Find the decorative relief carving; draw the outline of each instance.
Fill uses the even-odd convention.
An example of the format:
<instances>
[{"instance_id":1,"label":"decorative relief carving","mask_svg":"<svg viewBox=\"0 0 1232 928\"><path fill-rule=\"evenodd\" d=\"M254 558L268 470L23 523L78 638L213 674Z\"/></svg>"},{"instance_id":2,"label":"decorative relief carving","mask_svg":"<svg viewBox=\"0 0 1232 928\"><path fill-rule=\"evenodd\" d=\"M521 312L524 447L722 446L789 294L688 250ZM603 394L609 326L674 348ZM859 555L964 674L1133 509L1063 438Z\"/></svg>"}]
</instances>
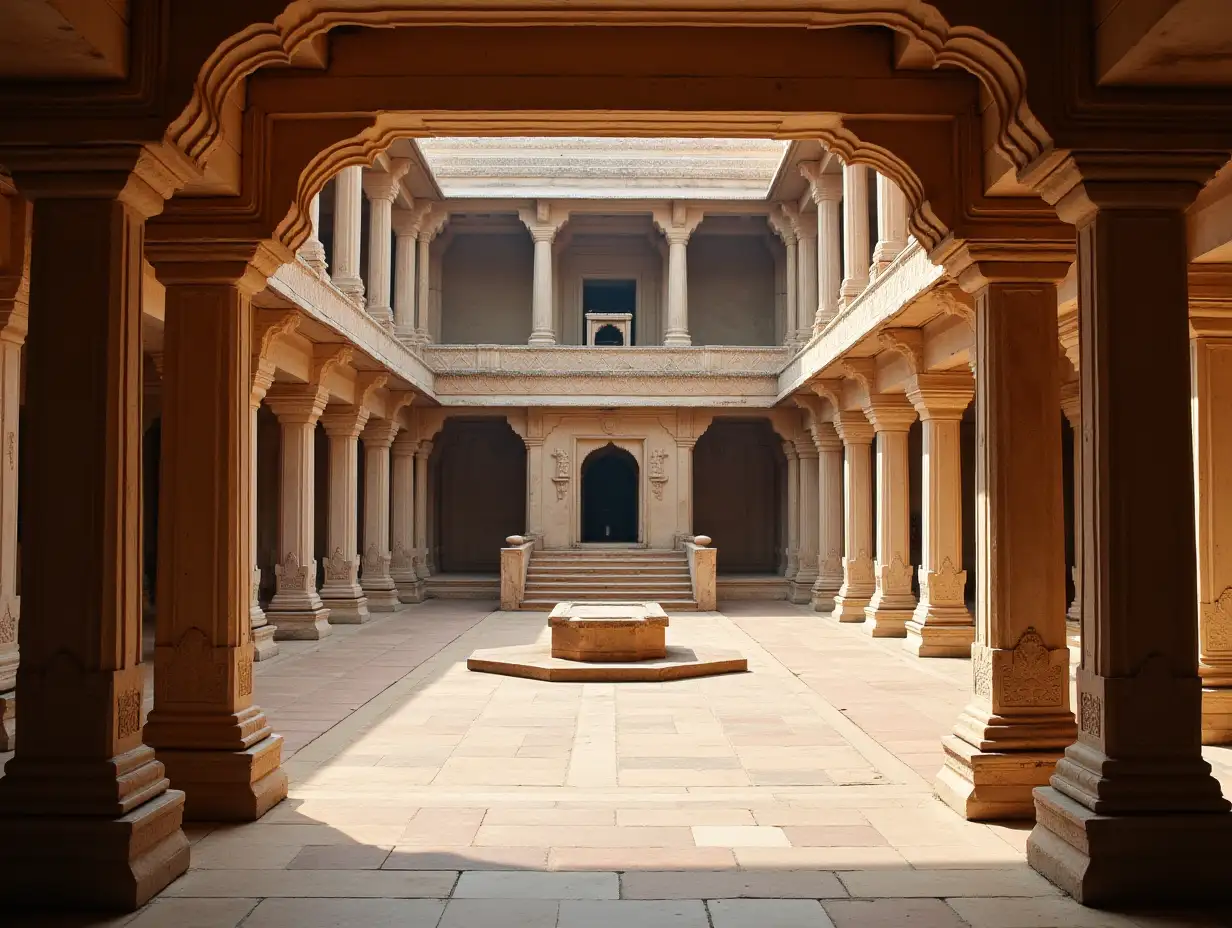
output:
<instances>
[{"instance_id":1,"label":"decorative relief carving","mask_svg":"<svg viewBox=\"0 0 1232 928\"><path fill-rule=\"evenodd\" d=\"M673 396L746 396L762 398L777 396L779 380L773 375L708 375L662 377L646 374L607 374L600 372L572 375L557 372L537 378L527 375L477 372L465 375L438 375L434 386L436 394L469 396L538 394L586 397L622 395ZM726 400L718 405L733 405L732 401Z\"/></svg>"},{"instance_id":2,"label":"decorative relief carving","mask_svg":"<svg viewBox=\"0 0 1232 928\"><path fill-rule=\"evenodd\" d=\"M866 551L862 551L854 558L843 557L844 574L848 584L855 585L873 586L876 581L876 568L873 560Z\"/></svg>"},{"instance_id":3,"label":"decorative relief carving","mask_svg":"<svg viewBox=\"0 0 1232 928\"><path fill-rule=\"evenodd\" d=\"M253 692L253 664L251 657L241 656L237 672L237 681L238 695L242 697L251 696Z\"/></svg>"},{"instance_id":4,"label":"decorative relief carving","mask_svg":"<svg viewBox=\"0 0 1232 928\"><path fill-rule=\"evenodd\" d=\"M1101 697L1093 693L1083 692L1080 696L1079 726L1081 731L1085 732L1093 737L1100 737L1102 730L1102 714L1103 710Z\"/></svg>"},{"instance_id":5,"label":"decorative relief carving","mask_svg":"<svg viewBox=\"0 0 1232 928\"><path fill-rule=\"evenodd\" d=\"M921 590L921 600L936 604L960 604L964 601L967 573L957 569L950 558L946 556L938 570L928 571L922 566L919 570L919 579Z\"/></svg>"},{"instance_id":6,"label":"decorative relief carving","mask_svg":"<svg viewBox=\"0 0 1232 928\"><path fill-rule=\"evenodd\" d=\"M354 582L356 571L356 564L354 560L348 559L342 553L340 547L336 547L324 564L325 583L343 583Z\"/></svg>"},{"instance_id":7,"label":"decorative relief carving","mask_svg":"<svg viewBox=\"0 0 1232 928\"><path fill-rule=\"evenodd\" d=\"M1213 603L1200 603L1200 637L1203 655L1232 651L1232 586L1225 589Z\"/></svg>"},{"instance_id":8,"label":"decorative relief carving","mask_svg":"<svg viewBox=\"0 0 1232 928\"><path fill-rule=\"evenodd\" d=\"M17 618L12 609L12 603L6 600L3 613L0 617L0 645L9 645L14 644L17 640Z\"/></svg>"},{"instance_id":9,"label":"decorative relief carving","mask_svg":"<svg viewBox=\"0 0 1232 928\"><path fill-rule=\"evenodd\" d=\"M994 658L998 666L997 682L1000 705L1008 707L1037 707L1058 706L1062 704L1068 666L1068 651L1064 649L1063 661L1055 659L1034 627L1028 627L1012 651L998 651Z\"/></svg>"},{"instance_id":10,"label":"decorative relief carving","mask_svg":"<svg viewBox=\"0 0 1232 928\"><path fill-rule=\"evenodd\" d=\"M405 570L413 567L413 552L405 547L401 540L394 544L391 554L390 567L393 569Z\"/></svg>"},{"instance_id":11,"label":"decorative relief carving","mask_svg":"<svg viewBox=\"0 0 1232 928\"><path fill-rule=\"evenodd\" d=\"M289 552L281 564L275 565L275 571L278 591L309 591L313 589L315 581L314 570L310 570L309 565L301 565L295 552Z\"/></svg>"},{"instance_id":12,"label":"decorative relief carving","mask_svg":"<svg viewBox=\"0 0 1232 928\"><path fill-rule=\"evenodd\" d=\"M215 649L204 631L196 627L188 629L165 658L165 663L156 664L156 674L161 676L168 700L172 703L222 704L226 702L228 692L227 667L229 656L224 661L219 659L221 649Z\"/></svg>"},{"instance_id":13,"label":"decorative relief carving","mask_svg":"<svg viewBox=\"0 0 1232 928\"><path fill-rule=\"evenodd\" d=\"M972 661L973 689L975 694L981 697L991 699L992 689L992 653L987 647L979 646L973 649Z\"/></svg>"},{"instance_id":14,"label":"decorative relief carving","mask_svg":"<svg viewBox=\"0 0 1232 928\"><path fill-rule=\"evenodd\" d=\"M886 593L895 594L911 594L912 569L910 565L903 562L902 557L897 554L889 565L876 564L879 587Z\"/></svg>"},{"instance_id":15,"label":"decorative relief carving","mask_svg":"<svg viewBox=\"0 0 1232 928\"><path fill-rule=\"evenodd\" d=\"M824 577L838 577L843 575L843 559L841 555L838 551L832 551L820 561L820 575Z\"/></svg>"},{"instance_id":16,"label":"decorative relief carving","mask_svg":"<svg viewBox=\"0 0 1232 928\"><path fill-rule=\"evenodd\" d=\"M560 447L552 451L550 455L555 461L555 472L552 478L556 488L557 501L563 501L566 496L571 478L571 461L568 452Z\"/></svg>"},{"instance_id":17,"label":"decorative relief carving","mask_svg":"<svg viewBox=\"0 0 1232 928\"><path fill-rule=\"evenodd\" d=\"M16 445L16 437L14 431L8 431L6 439L6 451L9 469L12 470L15 468Z\"/></svg>"},{"instance_id":18,"label":"decorative relief carving","mask_svg":"<svg viewBox=\"0 0 1232 928\"><path fill-rule=\"evenodd\" d=\"M375 543L368 546L363 556L362 566L365 576L377 575L382 576L388 573L391 559L390 555L381 552Z\"/></svg>"},{"instance_id":19,"label":"decorative relief carving","mask_svg":"<svg viewBox=\"0 0 1232 928\"><path fill-rule=\"evenodd\" d=\"M609 416L604 416L600 421L601 430L608 435L613 435L617 430L619 424L616 418Z\"/></svg>"},{"instance_id":20,"label":"decorative relief carving","mask_svg":"<svg viewBox=\"0 0 1232 928\"><path fill-rule=\"evenodd\" d=\"M663 500L664 486L668 480L663 464L669 455L667 451L660 449L652 452L649 456L649 480L656 500Z\"/></svg>"},{"instance_id":21,"label":"decorative relief carving","mask_svg":"<svg viewBox=\"0 0 1232 928\"><path fill-rule=\"evenodd\" d=\"M126 738L138 732L141 727L142 693L140 689L135 688L118 693L116 706L117 716L117 734L119 738Z\"/></svg>"}]
</instances>

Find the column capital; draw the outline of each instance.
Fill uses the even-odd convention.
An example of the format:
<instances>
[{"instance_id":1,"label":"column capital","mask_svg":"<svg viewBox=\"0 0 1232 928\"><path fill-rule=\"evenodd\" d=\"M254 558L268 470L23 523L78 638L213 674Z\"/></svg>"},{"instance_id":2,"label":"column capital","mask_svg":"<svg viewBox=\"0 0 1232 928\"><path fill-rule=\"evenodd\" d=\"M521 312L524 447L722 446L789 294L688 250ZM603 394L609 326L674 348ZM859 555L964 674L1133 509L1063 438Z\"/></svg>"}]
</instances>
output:
<instances>
[{"instance_id":1,"label":"column capital","mask_svg":"<svg viewBox=\"0 0 1232 928\"><path fill-rule=\"evenodd\" d=\"M319 386L311 384L277 384L271 387L265 398L265 402L283 425L292 424L314 425L322 415L328 401L328 392Z\"/></svg>"},{"instance_id":2,"label":"column capital","mask_svg":"<svg viewBox=\"0 0 1232 928\"><path fill-rule=\"evenodd\" d=\"M367 423L360 436L366 448L378 449L391 447L401 427L394 419L371 419Z\"/></svg>"},{"instance_id":3,"label":"column capital","mask_svg":"<svg viewBox=\"0 0 1232 928\"><path fill-rule=\"evenodd\" d=\"M267 280L278 268L294 259L294 254L280 243L270 240L207 243L166 239L148 238L144 252L160 282L167 286L233 286L247 299L264 289Z\"/></svg>"},{"instance_id":4,"label":"column capital","mask_svg":"<svg viewBox=\"0 0 1232 928\"><path fill-rule=\"evenodd\" d=\"M400 430L391 447L391 455L394 457L413 457L417 452L420 446L421 442L413 436L413 432L409 429Z\"/></svg>"},{"instance_id":5,"label":"column capital","mask_svg":"<svg viewBox=\"0 0 1232 928\"><path fill-rule=\"evenodd\" d=\"M799 165L800 174L809 182L808 193L813 202L819 206L824 202L839 202L842 198L842 173L825 172L828 159L815 162L804 162Z\"/></svg>"},{"instance_id":6,"label":"column capital","mask_svg":"<svg viewBox=\"0 0 1232 928\"><path fill-rule=\"evenodd\" d=\"M906 396L896 394L872 394L863 408L864 413L877 432L907 431L918 416L916 410Z\"/></svg>"},{"instance_id":7,"label":"column capital","mask_svg":"<svg viewBox=\"0 0 1232 928\"><path fill-rule=\"evenodd\" d=\"M431 454L434 445L431 440L424 440L419 443L419 446L415 453L415 457L418 459L427 459Z\"/></svg>"},{"instance_id":8,"label":"column capital","mask_svg":"<svg viewBox=\"0 0 1232 928\"><path fill-rule=\"evenodd\" d=\"M961 419L974 396L975 386L974 376L966 371L959 370L951 372L924 373L913 376L907 382L906 397L913 405L922 420Z\"/></svg>"},{"instance_id":9,"label":"column capital","mask_svg":"<svg viewBox=\"0 0 1232 928\"><path fill-rule=\"evenodd\" d=\"M837 411L834 416L833 425L845 446L854 445L866 445L871 443L875 434L873 426L866 415L861 411Z\"/></svg>"},{"instance_id":10,"label":"column capital","mask_svg":"<svg viewBox=\"0 0 1232 928\"><path fill-rule=\"evenodd\" d=\"M329 404L319 419L328 436L356 439L363 430L368 420L370 413L366 407L336 404Z\"/></svg>"},{"instance_id":11,"label":"column capital","mask_svg":"<svg viewBox=\"0 0 1232 928\"><path fill-rule=\"evenodd\" d=\"M547 201L541 200L536 202L535 209L519 209L518 214L520 219L530 232L533 240L537 242L544 242L551 244L559 231L569 219L569 212Z\"/></svg>"},{"instance_id":12,"label":"column capital","mask_svg":"<svg viewBox=\"0 0 1232 928\"><path fill-rule=\"evenodd\" d=\"M786 247L795 246L797 241L793 222L786 212L788 205L780 203L775 210L771 211L767 216L767 222L772 231L780 238Z\"/></svg>"},{"instance_id":13,"label":"column capital","mask_svg":"<svg viewBox=\"0 0 1232 928\"><path fill-rule=\"evenodd\" d=\"M400 237L406 236L417 238L424 220L432 210L432 204L427 202L415 203L409 208L395 206L392 211L391 222L395 234Z\"/></svg>"},{"instance_id":14,"label":"column capital","mask_svg":"<svg viewBox=\"0 0 1232 928\"><path fill-rule=\"evenodd\" d=\"M817 420L808 427L812 436L814 444L819 454L829 452L841 452L843 448L843 442L832 422Z\"/></svg>"},{"instance_id":15,"label":"column capital","mask_svg":"<svg viewBox=\"0 0 1232 928\"><path fill-rule=\"evenodd\" d=\"M433 203L420 220L418 232L418 242L423 243L431 243L439 234L449 219L449 213L440 203Z\"/></svg>"},{"instance_id":16,"label":"column capital","mask_svg":"<svg viewBox=\"0 0 1232 928\"><path fill-rule=\"evenodd\" d=\"M389 169L378 167L365 169L362 181L363 190L370 200L380 200L392 202L398 197L402 178L407 174L411 166L410 159L402 158L388 159Z\"/></svg>"},{"instance_id":17,"label":"column capital","mask_svg":"<svg viewBox=\"0 0 1232 928\"><path fill-rule=\"evenodd\" d=\"M816 446L810 433L794 440L795 447L797 456L801 459L816 459L819 454L819 450Z\"/></svg>"},{"instance_id":18,"label":"column capital","mask_svg":"<svg viewBox=\"0 0 1232 928\"><path fill-rule=\"evenodd\" d=\"M991 284L1056 285L1065 278L1076 257L1076 246L1073 236L1044 237L1032 238L1032 230L1026 229L1022 239L1004 240L970 240L958 242L946 251L933 253L930 257L940 263L965 292L974 294ZM1064 226L1057 226L1054 231L1063 232Z\"/></svg>"},{"instance_id":19,"label":"column capital","mask_svg":"<svg viewBox=\"0 0 1232 928\"><path fill-rule=\"evenodd\" d=\"M675 200L669 207L657 207L652 210L653 221L670 244L686 244L693 233L704 218L704 211Z\"/></svg>"},{"instance_id":20,"label":"column capital","mask_svg":"<svg viewBox=\"0 0 1232 928\"><path fill-rule=\"evenodd\" d=\"M788 440L784 439L782 445L784 455L787 457L788 461L798 460L799 455L798 454L795 440Z\"/></svg>"},{"instance_id":21,"label":"column capital","mask_svg":"<svg viewBox=\"0 0 1232 928\"><path fill-rule=\"evenodd\" d=\"M1191 337L1202 337L1223 338L1232 337L1232 263L1191 264L1188 271L1188 290L1190 329Z\"/></svg>"},{"instance_id":22,"label":"column capital","mask_svg":"<svg viewBox=\"0 0 1232 928\"><path fill-rule=\"evenodd\" d=\"M1064 221L1076 225L1085 225L1102 209L1152 210L1157 209L1183 210L1190 205L1204 186L1229 160L1228 151L1155 152L1078 151L1047 154L1021 171L1020 178L1057 209L1058 216Z\"/></svg>"}]
</instances>

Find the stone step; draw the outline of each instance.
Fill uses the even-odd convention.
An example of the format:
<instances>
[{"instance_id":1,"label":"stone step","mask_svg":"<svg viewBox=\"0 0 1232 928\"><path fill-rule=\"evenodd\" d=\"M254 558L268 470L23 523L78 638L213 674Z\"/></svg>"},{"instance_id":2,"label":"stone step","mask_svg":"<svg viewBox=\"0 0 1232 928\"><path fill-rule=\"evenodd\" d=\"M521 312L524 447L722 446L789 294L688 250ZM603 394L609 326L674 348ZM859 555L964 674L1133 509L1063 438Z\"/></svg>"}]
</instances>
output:
<instances>
[{"instance_id":1,"label":"stone step","mask_svg":"<svg viewBox=\"0 0 1232 928\"><path fill-rule=\"evenodd\" d=\"M606 590L614 592L618 591L639 590L663 592L685 591L692 592L691 584L687 582L651 583L632 578L624 581L606 580L598 580L584 583L567 581L543 582L527 583L526 588L528 594L541 590L550 589L555 591L592 590L598 592Z\"/></svg>"},{"instance_id":2,"label":"stone step","mask_svg":"<svg viewBox=\"0 0 1232 928\"><path fill-rule=\"evenodd\" d=\"M629 580L655 582L675 582L692 583L688 571L678 571L655 573L636 571L569 571L544 569L544 570L528 572L527 581L557 581L592 582L606 579Z\"/></svg>"},{"instance_id":3,"label":"stone step","mask_svg":"<svg viewBox=\"0 0 1232 928\"><path fill-rule=\"evenodd\" d=\"M609 597L591 597L573 596L567 599L549 598L524 599L520 608L524 611L540 611L549 612L559 603L565 601L585 601L602 600ZM696 611L698 607L697 601L690 599L671 600L661 598L656 600L647 596L646 599L659 602L669 612Z\"/></svg>"},{"instance_id":4,"label":"stone step","mask_svg":"<svg viewBox=\"0 0 1232 928\"><path fill-rule=\"evenodd\" d=\"M550 556L533 555L530 563L537 565L541 564L585 566L634 566L638 567L677 566L688 564L686 557L651 557L641 558L619 557L561 556Z\"/></svg>"},{"instance_id":5,"label":"stone step","mask_svg":"<svg viewBox=\"0 0 1232 928\"><path fill-rule=\"evenodd\" d=\"M525 595L530 598L545 598L556 596L563 600L585 596L589 598L614 598L622 600L638 600L645 599L652 600L659 597L672 598L692 598L692 590L686 586L672 589L636 587L626 587L614 588L598 586L579 588L571 588L545 585L545 586L527 589Z\"/></svg>"}]
</instances>

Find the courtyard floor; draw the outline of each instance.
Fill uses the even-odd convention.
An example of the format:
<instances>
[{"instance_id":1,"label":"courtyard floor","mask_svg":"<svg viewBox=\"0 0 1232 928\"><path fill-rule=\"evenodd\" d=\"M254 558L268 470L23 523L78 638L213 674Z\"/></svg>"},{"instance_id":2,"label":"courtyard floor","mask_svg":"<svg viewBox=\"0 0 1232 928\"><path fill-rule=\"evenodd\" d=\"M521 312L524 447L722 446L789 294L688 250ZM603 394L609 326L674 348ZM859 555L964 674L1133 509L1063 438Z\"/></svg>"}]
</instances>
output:
<instances>
[{"instance_id":1,"label":"courtyard floor","mask_svg":"<svg viewBox=\"0 0 1232 928\"><path fill-rule=\"evenodd\" d=\"M1228 926L1232 913L1122 915L1083 908L1060 893L1024 863L1028 826L968 824L932 797L932 780L942 761L938 738L951 728L970 691L970 663L962 660L919 660L904 652L900 641L870 639L861 630L782 602L731 603L723 612L673 616L668 642L737 650L748 657L750 673L656 684L549 684L467 671L464 659L476 648L529 643L546 634L544 614L492 612L491 603L435 600L357 627L343 626L322 642L283 642L280 656L257 665L257 700L286 739L283 763L291 778L290 798L255 825L185 827L193 844L192 869L139 913L108 921L70 922L139 928L308 928L382 926L405 928L885 928L1108 928L1173 925ZM1207 755L1232 793L1232 750L1210 749ZM0 920L7 924L69 924L61 920Z\"/></svg>"}]
</instances>

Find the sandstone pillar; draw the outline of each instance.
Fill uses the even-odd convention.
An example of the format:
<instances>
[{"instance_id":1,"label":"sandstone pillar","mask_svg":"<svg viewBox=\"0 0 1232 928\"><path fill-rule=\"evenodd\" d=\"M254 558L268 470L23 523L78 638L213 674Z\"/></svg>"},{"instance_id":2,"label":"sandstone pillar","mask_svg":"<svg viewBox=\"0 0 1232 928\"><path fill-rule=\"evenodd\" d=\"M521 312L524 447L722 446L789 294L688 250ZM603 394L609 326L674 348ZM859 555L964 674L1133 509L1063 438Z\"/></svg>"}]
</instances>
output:
<instances>
[{"instance_id":1,"label":"sandstone pillar","mask_svg":"<svg viewBox=\"0 0 1232 928\"><path fill-rule=\"evenodd\" d=\"M153 706L144 733L173 782L186 793L185 816L204 821L253 821L287 796L287 776L281 769L282 736L274 734L263 711L253 703L253 660L250 621L252 563L249 495L252 489L251 408L252 309L250 300L286 257L262 244L216 247L194 243L190 251L178 244L149 247L160 281L166 284L158 577Z\"/></svg>"},{"instance_id":2,"label":"sandstone pillar","mask_svg":"<svg viewBox=\"0 0 1232 928\"><path fill-rule=\"evenodd\" d=\"M29 229L30 207L24 200L12 196L0 204L0 217L7 207L6 226L15 233L10 236L7 254L0 251L0 436L4 437L0 457L0 609L0 725L0 752L13 751L15 746L16 680L19 662L18 627L20 616L20 598L17 594L17 565L18 449L20 436L21 360L28 325L29 275Z\"/></svg>"},{"instance_id":3,"label":"sandstone pillar","mask_svg":"<svg viewBox=\"0 0 1232 928\"><path fill-rule=\"evenodd\" d=\"M527 343L533 346L552 346L558 342L554 326L553 261L553 244L557 233L568 217L554 212L547 202L538 202L534 210L521 210L519 215L531 234L534 245L534 258L532 304L532 330Z\"/></svg>"},{"instance_id":4,"label":"sandstone pillar","mask_svg":"<svg viewBox=\"0 0 1232 928\"><path fill-rule=\"evenodd\" d=\"M907 624L906 649L920 657L969 657L974 636L974 621L965 603L966 572L963 568L962 527L961 419L975 392L973 377L967 372L918 374L910 379L907 395L922 420L922 562L918 570L920 595L914 614Z\"/></svg>"},{"instance_id":5,"label":"sandstone pillar","mask_svg":"<svg viewBox=\"0 0 1232 928\"><path fill-rule=\"evenodd\" d=\"M783 449L787 464L786 491L787 525L786 566L784 575L788 582L789 597L792 592L792 585L799 571L800 526L799 485L799 459L795 444L791 441L783 441Z\"/></svg>"},{"instance_id":6,"label":"sandstone pillar","mask_svg":"<svg viewBox=\"0 0 1232 928\"><path fill-rule=\"evenodd\" d=\"M1076 380L1061 384L1061 409L1069 424L1072 434L1073 509L1074 565L1071 569L1071 576L1074 586L1074 596L1067 611L1067 620L1071 626L1071 631L1078 631L1074 627L1080 622L1081 610L1082 511L1081 474L1082 451L1080 382Z\"/></svg>"},{"instance_id":7,"label":"sandstone pillar","mask_svg":"<svg viewBox=\"0 0 1232 928\"><path fill-rule=\"evenodd\" d=\"M278 551L278 562L275 567L276 591L267 609L277 623L276 638L285 640L322 638L330 633L330 614L317 591L317 562L315 558L315 428L328 400L327 392L314 384L272 388L265 401L278 418L281 428L281 452Z\"/></svg>"},{"instance_id":8,"label":"sandstone pillar","mask_svg":"<svg viewBox=\"0 0 1232 928\"><path fill-rule=\"evenodd\" d=\"M1200 290L1208 289L1213 269L1195 270L1202 280L1191 287L1190 306L1193 431L1195 459L1199 641L1199 672L1202 682L1202 739L1205 744L1232 743L1232 554L1225 541L1232 536L1232 285L1216 303ZM1217 283L1232 284L1232 276L1221 266Z\"/></svg>"},{"instance_id":9,"label":"sandstone pillar","mask_svg":"<svg viewBox=\"0 0 1232 928\"><path fill-rule=\"evenodd\" d=\"M414 340L416 330L415 323L415 303L417 287L417 248L422 210L393 209L392 222L395 235L396 290L394 295L393 316L395 334L404 341Z\"/></svg>"},{"instance_id":10,"label":"sandstone pillar","mask_svg":"<svg viewBox=\"0 0 1232 928\"><path fill-rule=\"evenodd\" d=\"M812 427L812 436L819 455L818 494L818 576L812 591L812 606L816 611L831 612L834 607L834 600L843 583L843 444L831 422L815 421Z\"/></svg>"},{"instance_id":11,"label":"sandstone pillar","mask_svg":"<svg viewBox=\"0 0 1232 928\"><path fill-rule=\"evenodd\" d=\"M936 785L938 796L969 819L1031 818L1033 809L1031 789L1046 782L1061 751L1075 736L1074 718L1070 708L1064 608L1064 540L1057 366L1058 346L1055 281L1064 275L1068 254L1054 262L972 265L962 277L963 287L976 290L976 640L972 647L973 698L943 743L947 758Z\"/></svg>"},{"instance_id":12,"label":"sandstone pillar","mask_svg":"<svg viewBox=\"0 0 1232 928\"><path fill-rule=\"evenodd\" d=\"M370 202L368 245L368 293L367 308L370 315L378 322L387 327L392 326L394 318L391 303L391 274L393 241L392 222L393 204L398 195L399 177L388 173L369 170L363 174L363 186Z\"/></svg>"},{"instance_id":13,"label":"sandstone pillar","mask_svg":"<svg viewBox=\"0 0 1232 928\"><path fill-rule=\"evenodd\" d=\"M818 220L811 214L802 214L796 231L797 241L798 268L796 338L800 345L804 345L812 338L818 307L819 264L818 259Z\"/></svg>"},{"instance_id":14,"label":"sandstone pillar","mask_svg":"<svg viewBox=\"0 0 1232 928\"><path fill-rule=\"evenodd\" d=\"M691 536L695 533L693 498L693 456L696 443L696 438L676 438L677 458L677 471L676 478L678 491L677 495L678 507L677 534ZM707 530L703 526L703 533Z\"/></svg>"},{"instance_id":15,"label":"sandstone pillar","mask_svg":"<svg viewBox=\"0 0 1232 928\"><path fill-rule=\"evenodd\" d=\"M249 448L251 457L248 519L249 525L249 554L251 566L251 589L249 615L254 660L268 659L278 654L278 646L274 638L276 626L270 624L260 604L261 571L256 562L258 517L257 494L257 455L258 416L262 401L273 383L274 371L273 365L267 362L263 364L259 355L254 353L249 413Z\"/></svg>"},{"instance_id":16,"label":"sandstone pillar","mask_svg":"<svg viewBox=\"0 0 1232 928\"><path fill-rule=\"evenodd\" d=\"M161 209L178 165L164 164L155 152L112 145L102 171L92 151L74 173L74 152L40 154L30 173L20 161L9 161L20 191L34 201L30 287L30 338L26 354L27 427L22 436L29 466L23 491L22 613L17 689L21 692L22 734L0 784L0 895L7 905L137 908L187 869L190 851L181 827L184 793L170 789L162 763L142 740L140 523L142 355L140 345L144 220ZM246 597L234 603L237 614L247 618ZM247 564L234 565L247 590ZM72 428L65 427L65 409L76 410ZM72 256L72 273L66 273L65 255Z\"/></svg>"},{"instance_id":17,"label":"sandstone pillar","mask_svg":"<svg viewBox=\"0 0 1232 928\"><path fill-rule=\"evenodd\" d=\"M877 172L878 241L871 258L877 275L882 274L907 246L908 211L906 199L898 185L890 178Z\"/></svg>"},{"instance_id":18,"label":"sandstone pillar","mask_svg":"<svg viewBox=\"0 0 1232 928\"><path fill-rule=\"evenodd\" d=\"M418 286L416 312L416 325L415 340L417 344L424 345L432 342L429 324L431 297L431 243L436 234L425 228L421 228L418 234Z\"/></svg>"},{"instance_id":19,"label":"sandstone pillar","mask_svg":"<svg viewBox=\"0 0 1232 928\"><path fill-rule=\"evenodd\" d=\"M414 455L419 445L408 431L402 431L395 440L390 449L391 465L390 574L394 581L400 603L417 603L423 601L423 583L415 572L414 541Z\"/></svg>"},{"instance_id":20,"label":"sandstone pillar","mask_svg":"<svg viewBox=\"0 0 1232 928\"><path fill-rule=\"evenodd\" d=\"M425 580L431 576L430 557L430 544L428 534L428 510L429 500L428 487L430 458L433 445L431 441L422 441L415 453L415 521L416 569L419 577Z\"/></svg>"},{"instance_id":21,"label":"sandstone pillar","mask_svg":"<svg viewBox=\"0 0 1232 928\"><path fill-rule=\"evenodd\" d=\"M539 437L528 437L523 440L526 448L527 480L527 491L526 532L530 539L539 540L544 533L542 508L543 502L542 480L543 451L544 439ZM416 485L416 518L418 519L419 480L417 476Z\"/></svg>"},{"instance_id":22,"label":"sandstone pillar","mask_svg":"<svg viewBox=\"0 0 1232 928\"><path fill-rule=\"evenodd\" d=\"M874 428L876 437L876 534L875 591L865 611L865 630L875 637L906 637L906 621L912 617L917 603L911 586L912 570L910 551L910 496L908 450L908 431L916 416L916 410L904 396L879 394L872 396L864 411Z\"/></svg>"},{"instance_id":23,"label":"sandstone pillar","mask_svg":"<svg viewBox=\"0 0 1232 928\"><path fill-rule=\"evenodd\" d=\"M335 201L333 251L333 283L345 295L362 305L364 300L364 283L360 275L362 206L363 194L363 166L352 166L341 169L335 181Z\"/></svg>"},{"instance_id":24,"label":"sandstone pillar","mask_svg":"<svg viewBox=\"0 0 1232 928\"><path fill-rule=\"evenodd\" d=\"M817 208L816 220L817 234L817 303L811 323L812 334L819 334L837 314L843 273L842 264L842 212L843 182L842 175L821 172L821 163L801 165L801 171L809 181L809 193Z\"/></svg>"},{"instance_id":25,"label":"sandstone pillar","mask_svg":"<svg viewBox=\"0 0 1232 928\"><path fill-rule=\"evenodd\" d=\"M774 213L768 218L771 227L783 242L785 249L785 261L784 268L786 292L783 331L783 344L790 346L796 343L795 321L798 313L797 304L798 271L797 266L797 242L790 215L784 211Z\"/></svg>"},{"instance_id":26,"label":"sandstone pillar","mask_svg":"<svg viewBox=\"0 0 1232 928\"><path fill-rule=\"evenodd\" d=\"M364 532L361 583L370 610L376 612L390 612L399 609L398 591L390 572L390 448L399 429L398 423L388 420L373 420L368 423L362 434L365 452Z\"/></svg>"},{"instance_id":27,"label":"sandstone pillar","mask_svg":"<svg viewBox=\"0 0 1232 928\"><path fill-rule=\"evenodd\" d=\"M663 345L670 347L686 347L692 345L688 327L687 284L687 243L704 216L701 212L689 209L682 203L672 203L670 210L658 209L653 212L655 222L662 232L668 244L667 326ZM789 325L794 326L796 321L790 320Z\"/></svg>"},{"instance_id":28,"label":"sandstone pillar","mask_svg":"<svg viewBox=\"0 0 1232 928\"><path fill-rule=\"evenodd\" d=\"M875 592L875 575L873 562L871 456L873 428L864 413L856 411L837 412L833 424L844 445L844 538L843 581L835 600L833 616L841 622L865 622L865 609Z\"/></svg>"},{"instance_id":29,"label":"sandstone pillar","mask_svg":"<svg viewBox=\"0 0 1232 928\"><path fill-rule=\"evenodd\" d=\"M845 305L858 297L868 286L870 265L868 215L868 169L864 165L848 163L844 165L843 178L843 235L845 276L841 286L841 300Z\"/></svg>"},{"instance_id":30,"label":"sandstone pillar","mask_svg":"<svg viewBox=\"0 0 1232 928\"><path fill-rule=\"evenodd\" d=\"M326 255L322 241L319 237L320 219L320 194L316 194L312 199L310 206L310 214L311 230L308 238L300 248L298 254L307 264L319 273L326 273L327 269Z\"/></svg>"},{"instance_id":31,"label":"sandstone pillar","mask_svg":"<svg viewBox=\"0 0 1232 928\"><path fill-rule=\"evenodd\" d=\"M806 435L795 442L798 459L798 486L797 495L799 515L799 538L798 569L791 583L791 600L796 603L811 603L813 587L818 578L819 487L818 464L818 452L810 435Z\"/></svg>"},{"instance_id":32,"label":"sandstone pillar","mask_svg":"<svg viewBox=\"0 0 1232 928\"><path fill-rule=\"evenodd\" d=\"M358 579L360 562L358 552L358 439L370 415L366 406L329 407L320 419L329 439L329 503L327 548L331 553L324 566L324 580L320 593L321 599L330 609L330 621L334 624L362 624L370 618L368 603Z\"/></svg>"},{"instance_id":33,"label":"sandstone pillar","mask_svg":"<svg viewBox=\"0 0 1232 928\"><path fill-rule=\"evenodd\" d=\"M1150 157L1078 153L1059 165L1038 186L1064 219L1077 225L1083 442L1083 546L1082 659L1077 676L1079 735L1059 762L1048 786L1035 791L1036 825L1027 844L1030 864L1085 904L1143 899L1169 901L1227 898L1227 871L1232 860L1232 814L1201 752L1202 696L1198 665L1196 548L1190 408L1191 388L1185 211L1202 186L1227 159L1227 152ZM1143 455L1135 430L1150 422L1151 452ZM1143 370L1150 370L1150 389L1142 390Z\"/></svg>"}]
</instances>

